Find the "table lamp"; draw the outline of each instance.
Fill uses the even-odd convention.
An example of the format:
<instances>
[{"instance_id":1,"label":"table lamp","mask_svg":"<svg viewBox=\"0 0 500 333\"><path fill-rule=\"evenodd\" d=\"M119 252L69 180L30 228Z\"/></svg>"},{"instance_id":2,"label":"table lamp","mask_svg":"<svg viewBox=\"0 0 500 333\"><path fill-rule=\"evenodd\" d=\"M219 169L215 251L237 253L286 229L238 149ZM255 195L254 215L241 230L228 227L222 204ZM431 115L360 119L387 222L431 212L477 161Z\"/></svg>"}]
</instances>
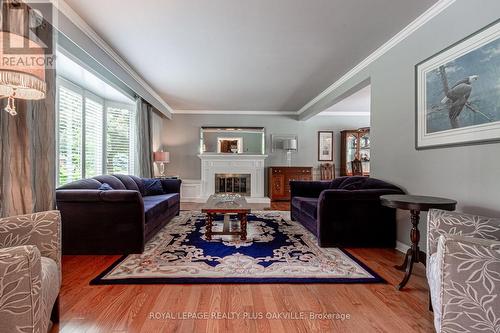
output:
<instances>
[{"instance_id":1,"label":"table lamp","mask_svg":"<svg viewBox=\"0 0 500 333\"><path fill-rule=\"evenodd\" d=\"M291 166L292 152L297 150L297 140L295 139L287 139L283 141L283 149L287 151L287 165L290 166Z\"/></svg>"},{"instance_id":2,"label":"table lamp","mask_svg":"<svg viewBox=\"0 0 500 333\"><path fill-rule=\"evenodd\" d=\"M160 175L161 177L165 177L165 164L170 162L170 156L169 152L159 151L158 152L154 152L154 162L159 164Z\"/></svg>"}]
</instances>

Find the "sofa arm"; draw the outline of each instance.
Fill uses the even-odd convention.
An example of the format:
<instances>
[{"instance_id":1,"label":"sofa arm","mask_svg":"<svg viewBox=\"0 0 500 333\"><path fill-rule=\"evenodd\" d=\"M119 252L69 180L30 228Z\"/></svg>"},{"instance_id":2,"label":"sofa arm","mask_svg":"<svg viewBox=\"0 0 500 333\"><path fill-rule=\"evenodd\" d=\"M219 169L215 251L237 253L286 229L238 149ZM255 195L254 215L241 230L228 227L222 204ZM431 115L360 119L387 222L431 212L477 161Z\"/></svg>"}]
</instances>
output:
<instances>
[{"instance_id":1,"label":"sofa arm","mask_svg":"<svg viewBox=\"0 0 500 333\"><path fill-rule=\"evenodd\" d=\"M444 235L458 235L477 238L495 240L500 241L500 219L484 217L469 214L439 210L435 209L431 209L428 214L427 219L427 256L429 257L436 252L439 236Z\"/></svg>"},{"instance_id":2,"label":"sofa arm","mask_svg":"<svg viewBox=\"0 0 500 333\"><path fill-rule=\"evenodd\" d=\"M355 190L351 191L339 189L324 190L319 197L317 208L317 234L320 246L325 247L343 247L345 243L354 246L370 247L374 246L381 247L395 247L396 231L395 210L381 205L380 196L388 194L401 194L401 191L396 189L377 189Z\"/></svg>"},{"instance_id":3,"label":"sofa arm","mask_svg":"<svg viewBox=\"0 0 500 333\"><path fill-rule=\"evenodd\" d=\"M145 226L145 217L144 202L140 193L132 190L111 190L107 191L91 190L57 190L56 195L57 205L62 217L62 241L64 254L113 254L140 253L144 250L145 238L144 234Z\"/></svg>"},{"instance_id":4,"label":"sofa arm","mask_svg":"<svg viewBox=\"0 0 500 333\"><path fill-rule=\"evenodd\" d=\"M161 179L162 186L164 191L166 194L175 193L180 193L180 190L182 181L179 179Z\"/></svg>"},{"instance_id":5,"label":"sofa arm","mask_svg":"<svg viewBox=\"0 0 500 333\"><path fill-rule=\"evenodd\" d=\"M35 245L43 256L53 259L57 263L60 272L61 260L61 217L59 211L49 211L0 219L0 246L5 247L10 247L26 245Z\"/></svg>"},{"instance_id":6,"label":"sofa arm","mask_svg":"<svg viewBox=\"0 0 500 333\"><path fill-rule=\"evenodd\" d=\"M36 246L19 246L0 249L0 279L2 288L1 292L0 313L0 332L18 332L21 326L23 332L43 332L46 328L42 319L41 302L41 262L40 253Z\"/></svg>"},{"instance_id":7,"label":"sofa arm","mask_svg":"<svg viewBox=\"0 0 500 333\"><path fill-rule=\"evenodd\" d=\"M495 332L498 328L500 323L500 287L500 241L488 240L467 237L447 235L441 235L438 240L437 259L436 257L440 281L437 289L433 289L437 295L432 295L433 300L438 298L437 305L434 309L435 313L435 324L437 332L455 331L459 327L461 331L468 332L483 330Z\"/></svg>"},{"instance_id":8,"label":"sofa arm","mask_svg":"<svg viewBox=\"0 0 500 333\"><path fill-rule=\"evenodd\" d=\"M304 197L317 198L320 196L321 192L329 188L331 181L290 181L291 198L296 197Z\"/></svg>"}]
</instances>

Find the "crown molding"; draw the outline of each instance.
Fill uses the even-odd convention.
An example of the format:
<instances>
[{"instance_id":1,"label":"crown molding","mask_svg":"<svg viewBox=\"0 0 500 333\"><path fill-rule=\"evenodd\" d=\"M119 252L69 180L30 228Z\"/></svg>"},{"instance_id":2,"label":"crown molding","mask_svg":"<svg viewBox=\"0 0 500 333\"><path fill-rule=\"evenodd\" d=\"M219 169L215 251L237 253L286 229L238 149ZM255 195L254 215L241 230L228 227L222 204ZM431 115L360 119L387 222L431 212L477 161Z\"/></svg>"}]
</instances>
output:
<instances>
[{"instance_id":1,"label":"crown molding","mask_svg":"<svg viewBox=\"0 0 500 333\"><path fill-rule=\"evenodd\" d=\"M317 96L302 107L298 112L299 115L307 110L319 101L331 93L357 74L367 67L391 49L400 43L433 18L439 14L456 1L457 0L440 0L432 6L408 25L389 40L363 60Z\"/></svg>"},{"instance_id":2,"label":"crown molding","mask_svg":"<svg viewBox=\"0 0 500 333\"><path fill-rule=\"evenodd\" d=\"M74 11L64 0L50 0L51 3L63 14L78 28L109 56L128 74L136 81L152 96L165 107L165 108L170 114L166 115L170 117L173 112L173 110L163 98L139 75L116 51L93 30L93 28L88 25L79 14Z\"/></svg>"},{"instance_id":3,"label":"crown molding","mask_svg":"<svg viewBox=\"0 0 500 333\"><path fill-rule=\"evenodd\" d=\"M200 115L203 114L208 115L206 114L217 115L262 115L266 116L281 115L298 115L297 111L275 111L257 110L253 111L249 110L174 110L172 114L196 114Z\"/></svg>"}]
</instances>

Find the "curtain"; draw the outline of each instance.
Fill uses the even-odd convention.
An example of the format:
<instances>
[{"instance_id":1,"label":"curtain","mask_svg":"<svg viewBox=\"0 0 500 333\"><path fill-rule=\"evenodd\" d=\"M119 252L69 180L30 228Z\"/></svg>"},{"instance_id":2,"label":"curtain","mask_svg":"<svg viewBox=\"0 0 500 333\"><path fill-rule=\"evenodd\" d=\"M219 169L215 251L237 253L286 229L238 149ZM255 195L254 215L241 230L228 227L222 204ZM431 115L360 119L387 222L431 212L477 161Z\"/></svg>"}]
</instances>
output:
<instances>
[{"instance_id":1,"label":"curtain","mask_svg":"<svg viewBox=\"0 0 500 333\"><path fill-rule=\"evenodd\" d=\"M136 156L137 174L140 177L149 178L153 177L154 172L153 165L152 138L152 130L151 126L153 107L142 99L138 97L137 101L136 120L137 129L136 142L137 152Z\"/></svg>"},{"instance_id":2,"label":"curtain","mask_svg":"<svg viewBox=\"0 0 500 333\"><path fill-rule=\"evenodd\" d=\"M5 98L0 101L0 217L11 216L50 210L55 207L56 156L55 149L56 144L55 127L55 69L46 69L46 80L47 88L45 100L33 101L15 100L18 115L12 116L3 110L6 104ZM52 37L52 26L48 23L37 28L36 34L40 39L45 41ZM11 23L10 28L16 25Z\"/></svg>"},{"instance_id":3,"label":"curtain","mask_svg":"<svg viewBox=\"0 0 500 333\"><path fill-rule=\"evenodd\" d=\"M47 80L48 87L46 100L28 102L16 99L17 113L15 117L2 110L5 106L5 100L1 102L0 120L0 217L12 216L50 210L55 207L55 165L56 161L55 146L55 108L53 102L53 86L49 82L50 75Z\"/></svg>"}]
</instances>

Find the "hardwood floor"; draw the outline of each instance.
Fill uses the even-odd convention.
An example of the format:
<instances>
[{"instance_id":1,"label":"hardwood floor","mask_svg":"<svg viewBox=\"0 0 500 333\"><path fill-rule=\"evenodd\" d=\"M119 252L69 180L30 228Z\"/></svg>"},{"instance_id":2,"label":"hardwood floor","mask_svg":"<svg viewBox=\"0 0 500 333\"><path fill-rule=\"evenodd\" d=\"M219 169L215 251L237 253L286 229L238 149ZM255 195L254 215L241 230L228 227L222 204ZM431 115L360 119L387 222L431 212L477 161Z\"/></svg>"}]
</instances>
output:
<instances>
[{"instance_id":1,"label":"hardwood floor","mask_svg":"<svg viewBox=\"0 0 500 333\"><path fill-rule=\"evenodd\" d=\"M394 249L349 249L350 253L357 257L386 280L388 284L254 284L202 285L131 285L89 286L88 282L121 256L63 256L63 283L61 293L61 323L53 328L54 332L252 332L433 332L432 313L428 311L428 292L424 266L418 265L404 291L396 291L394 287L404 275L392 266L403 261L403 255ZM225 314L237 316L233 313L246 313L261 318L181 319L170 319L164 317L198 314L203 316L206 311L208 316ZM326 313L339 313L349 315L350 319L340 320L310 318L310 313L318 315ZM276 316L281 315L289 318L265 318L268 314ZM301 311L305 319L298 319ZM164 315L163 319L151 317Z\"/></svg>"}]
</instances>

